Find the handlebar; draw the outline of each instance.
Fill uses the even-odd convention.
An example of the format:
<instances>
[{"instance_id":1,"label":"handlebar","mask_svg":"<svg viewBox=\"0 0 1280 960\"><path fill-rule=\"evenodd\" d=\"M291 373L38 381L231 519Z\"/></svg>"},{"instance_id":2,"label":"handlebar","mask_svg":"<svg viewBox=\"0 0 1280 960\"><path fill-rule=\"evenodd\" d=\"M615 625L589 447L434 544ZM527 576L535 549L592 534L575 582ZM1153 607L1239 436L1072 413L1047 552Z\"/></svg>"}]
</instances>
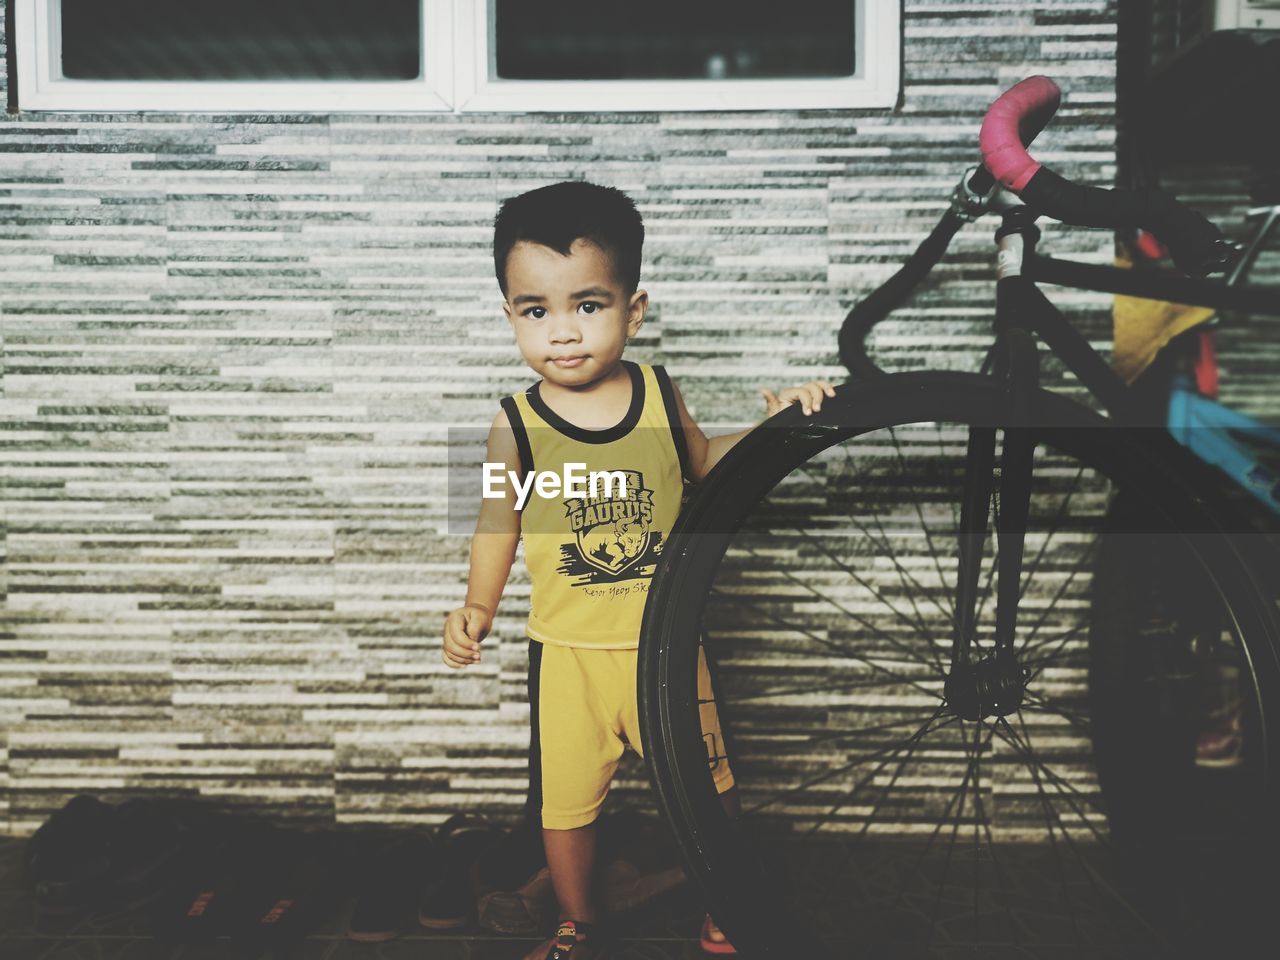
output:
<instances>
[{"instance_id":1,"label":"handlebar","mask_svg":"<svg viewBox=\"0 0 1280 960\"><path fill-rule=\"evenodd\" d=\"M864 341L869 330L903 302L942 257L955 233L985 210L988 200L1009 202L1009 194L1000 197L1002 187L1035 211L1070 225L1147 230L1169 249L1175 265L1184 274L1201 276L1226 269L1239 253L1211 221L1162 191L1152 189L1139 191L1095 188L1067 180L1032 158L1027 149L1060 107L1061 89L1048 77L1036 75L1020 81L995 100L984 115L979 140L984 164L966 173L948 211L899 271L850 310L838 336L840 359L855 377L884 373L867 355Z\"/></svg>"},{"instance_id":2,"label":"handlebar","mask_svg":"<svg viewBox=\"0 0 1280 960\"><path fill-rule=\"evenodd\" d=\"M1032 76L1020 82L1000 96L987 110L980 129L979 140L984 166L991 176L1016 193L1020 193L1043 166L1031 158L1026 149L1056 112L1060 103L1060 89L1050 78L1042 76Z\"/></svg>"},{"instance_id":3,"label":"handlebar","mask_svg":"<svg viewBox=\"0 0 1280 960\"><path fill-rule=\"evenodd\" d=\"M945 253L952 237L969 219L953 210L948 210L931 234L919 246L903 266L891 278L854 306L847 316L838 334L838 352L842 362L854 376L866 377L885 373L866 355L865 338L872 327L904 302Z\"/></svg>"},{"instance_id":4,"label":"handlebar","mask_svg":"<svg viewBox=\"0 0 1280 960\"><path fill-rule=\"evenodd\" d=\"M1033 159L1026 149L1056 111L1060 101L1060 89L1049 77L1034 76L1024 79L1000 96L987 110L979 136L984 165L999 182L1018 195L1035 210L1069 225L1147 230L1168 247L1176 267L1186 275L1201 276L1224 269L1237 253L1213 223L1169 194L1156 190L1109 190L1072 183Z\"/></svg>"}]
</instances>

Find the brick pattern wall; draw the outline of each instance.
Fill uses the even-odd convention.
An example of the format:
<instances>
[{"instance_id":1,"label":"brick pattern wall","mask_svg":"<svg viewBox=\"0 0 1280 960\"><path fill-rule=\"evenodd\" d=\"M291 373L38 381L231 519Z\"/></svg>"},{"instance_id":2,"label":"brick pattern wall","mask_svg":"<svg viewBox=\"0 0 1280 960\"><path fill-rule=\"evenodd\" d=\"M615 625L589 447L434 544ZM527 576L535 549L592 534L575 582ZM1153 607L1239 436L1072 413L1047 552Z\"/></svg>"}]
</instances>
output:
<instances>
[{"instance_id":1,"label":"brick pattern wall","mask_svg":"<svg viewBox=\"0 0 1280 960\"><path fill-rule=\"evenodd\" d=\"M647 221L644 284L653 308L630 357L667 364L703 429L717 433L759 417L758 386L843 377L834 336L849 306L893 272L938 217L961 170L974 161L978 118L996 94L1027 74L1048 73L1064 86L1065 100L1039 155L1067 176L1106 186L1114 175L1114 0L906 0L902 108L731 113L383 115L16 114L0 123L0 322L6 474L3 632L0 636L0 831L27 833L76 791L110 795L185 791L290 815L435 823L460 808L513 816L524 800L528 735L525 687L528 582L518 562L482 665L454 673L439 661L440 620L464 596L468 540L444 532L446 428L488 423L501 397L531 383L502 316L490 256L491 220L502 198L558 179L587 178L627 190ZM963 232L921 296L882 327L872 344L885 367L976 369L993 304L991 220ZM1042 246L1058 255L1110 262L1109 235L1045 225ZM1062 307L1105 349L1111 332L1108 297L1073 294ZM649 804L644 766L628 753L613 788L619 799Z\"/></svg>"}]
</instances>

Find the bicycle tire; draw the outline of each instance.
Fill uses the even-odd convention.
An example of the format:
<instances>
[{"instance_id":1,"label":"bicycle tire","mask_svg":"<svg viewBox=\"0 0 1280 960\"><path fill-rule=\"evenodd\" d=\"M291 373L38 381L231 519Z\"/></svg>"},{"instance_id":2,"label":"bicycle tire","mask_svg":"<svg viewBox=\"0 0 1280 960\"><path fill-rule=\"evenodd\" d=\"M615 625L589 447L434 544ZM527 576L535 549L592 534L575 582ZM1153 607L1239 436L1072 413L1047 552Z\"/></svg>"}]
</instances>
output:
<instances>
[{"instance_id":1,"label":"bicycle tire","mask_svg":"<svg viewBox=\"0 0 1280 960\"><path fill-rule=\"evenodd\" d=\"M783 862L760 851L746 821L731 821L723 810L707 769L707 755L698 723L695 667L698 644L703 642L708 595L728 549L747 517L784 481L817 455L849 439L919 423L999 426L1003 389L993 378L964 373L901 373L845 384L810 418L791 406L742 439L695 491L671 534L652 581L640 639L638 678L640 721L652 787L676 837L686 867L722 928L744 956L838 955L841 949L809 920L784 905L788 892ZM1234 540L1246 530L1206 494L1193 460L1164 433L1123 431L1076 402L1042 390L1033 395L1031 421L1041 441L1102 475L1113 488L1143 490L1145 510L1194 557L1207 585L1222 604L1247 657L1249 687L1259 705L1257 738L1250 752L1256 777L1248 786L1274 809L1278 743L1274 719L1280 693L1280 634L1275 609ZM730 758L736 756L731 718L724 729ZM979 799L973 834L978 845L978 819L984 817ZM975 757L987 748L975 738ZM1050 841L1055 829L1045 813ZM731 715L721 706L722 722Z\"/></svg>"}]
</instances>

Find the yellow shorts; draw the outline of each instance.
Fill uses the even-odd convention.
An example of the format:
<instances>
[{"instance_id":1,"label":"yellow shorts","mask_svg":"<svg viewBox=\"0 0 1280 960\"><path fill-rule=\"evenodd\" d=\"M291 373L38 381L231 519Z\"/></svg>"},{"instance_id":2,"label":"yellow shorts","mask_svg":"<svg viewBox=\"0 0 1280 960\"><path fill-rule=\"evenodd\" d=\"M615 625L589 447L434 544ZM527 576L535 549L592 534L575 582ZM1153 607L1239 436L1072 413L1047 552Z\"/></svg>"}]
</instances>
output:
<instances>
[{"instance_id":1,"label":"yellow shorts","mask_svg":"<svg viewBox=\"0 0 1280 960\"><path fill-rule=\"evenodd\" d=\"M529 697L532 731L530 751L530 806L532 814L540 813L542 826L549 829L573 829L596 821L625 746L644 757L638 722L636 666L638 650L582 649L529 640ZM708 752L708 764L718 793L723 793L735 785L723 742L705 652L699 646L698 683L702 728Z\"/></svg>"}]
</instances>

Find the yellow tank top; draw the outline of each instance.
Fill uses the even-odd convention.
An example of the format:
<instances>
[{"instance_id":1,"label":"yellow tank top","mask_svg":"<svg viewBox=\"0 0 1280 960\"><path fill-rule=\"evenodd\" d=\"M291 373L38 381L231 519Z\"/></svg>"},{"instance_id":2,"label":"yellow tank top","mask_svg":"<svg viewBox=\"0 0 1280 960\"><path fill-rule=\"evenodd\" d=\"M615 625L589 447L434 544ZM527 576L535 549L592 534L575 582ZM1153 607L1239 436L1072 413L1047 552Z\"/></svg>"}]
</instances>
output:
<instances>
[{"instance_id":1,"label":"yellow tank top","mask_svg":"<svg viewBox=\"0 0 1280 960\"><path fill-rule=\"evenodd\" d=\"M621 422L606 430L581 429L555 413L541 398L538 384L501 401L514 431L524 473L552 472L561 478L559 492L541 497L533 486L521 512L521 530L532 587L528 637L544 643L605 649L636 649L650 580L681 505L684 476L688 476L687 453L671 386L664 367L622 361L631 378L632 400ZM564 481L568 464L582 464L567 476L586 496L567 496ZM593 496L590 476L597 473Z\"/></svg>"}]
</instances>

